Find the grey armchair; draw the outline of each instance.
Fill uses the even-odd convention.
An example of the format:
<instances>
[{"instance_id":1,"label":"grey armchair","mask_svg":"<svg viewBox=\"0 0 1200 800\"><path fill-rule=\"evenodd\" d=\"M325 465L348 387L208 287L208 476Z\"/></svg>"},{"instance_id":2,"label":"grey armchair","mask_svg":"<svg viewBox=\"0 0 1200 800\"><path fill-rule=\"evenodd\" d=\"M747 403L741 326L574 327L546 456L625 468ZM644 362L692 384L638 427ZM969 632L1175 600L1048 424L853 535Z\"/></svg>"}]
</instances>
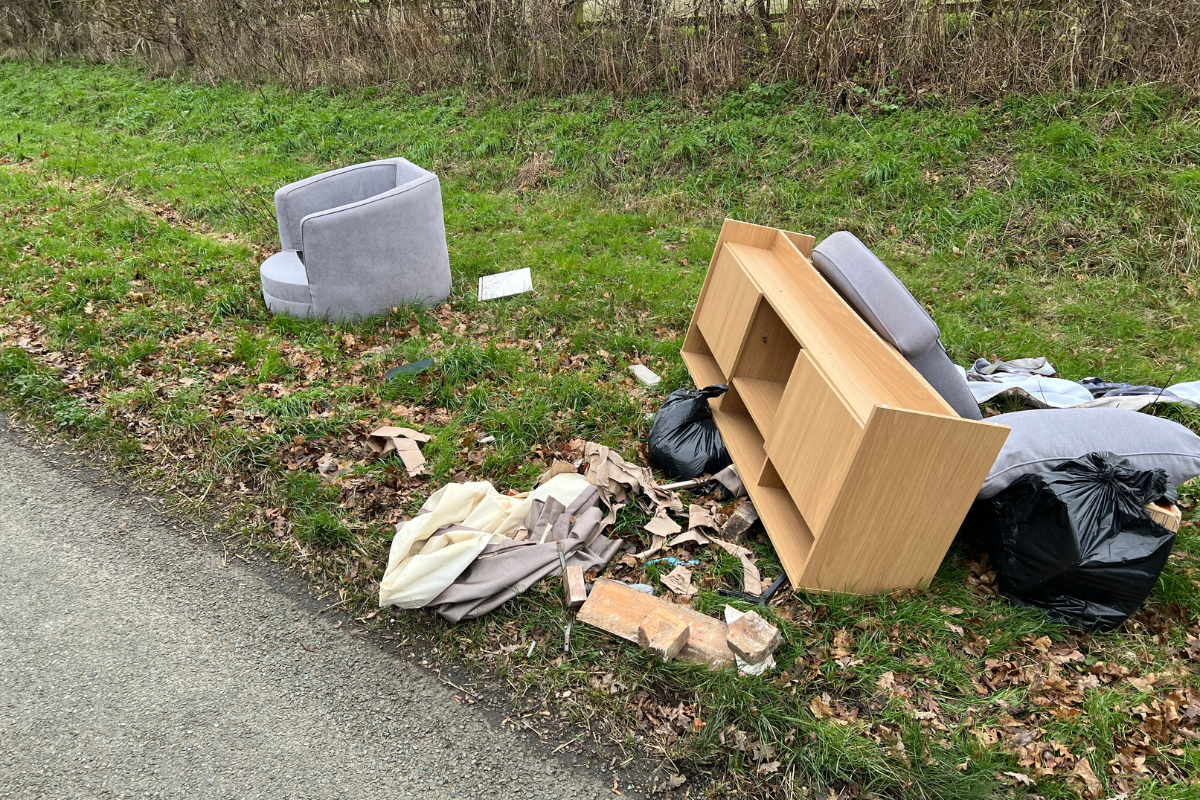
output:
<instances>
[{"instance_id":1,"label":"grey armchair","mask_svg":"<svg viewBox=\"0 0 1200 800\"><path fill-rule=\"evenodd\" d=\"M271 313L336 320L364 318L401 304L436 303L450 296L451 280L438 176L399 158L364 163L317 175L282 187L274 195L282 251L263 262L260 271L264 300Z\"/></svg>"}]
</instances>

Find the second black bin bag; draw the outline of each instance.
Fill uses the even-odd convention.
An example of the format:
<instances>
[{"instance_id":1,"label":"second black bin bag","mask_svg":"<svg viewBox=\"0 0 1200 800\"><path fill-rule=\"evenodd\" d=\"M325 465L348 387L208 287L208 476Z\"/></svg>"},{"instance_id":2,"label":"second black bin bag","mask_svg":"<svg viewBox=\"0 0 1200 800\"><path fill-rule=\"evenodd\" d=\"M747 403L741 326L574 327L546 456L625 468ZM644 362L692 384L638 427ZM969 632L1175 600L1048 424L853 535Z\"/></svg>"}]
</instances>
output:
<instances>
[{"instance_id":1,"label":"second black bin bag","mask_svg":"<svg viewBox=\"0 0 1200 800\"><path fill-rule=\"evenodd\" d=\"M1092 453L1060 465L1053 472L1026 475L989 500L977 501L965 524L985 537L998 573L1000 591L1017 604L1041 607L1062 622L1094 630L1112 630L1136 611L1150 594L1171 552L1176 535L1152 520L1145 509L1146 504L1175 496L1163 470L1139 470L1126 460L1109 453Z\"/></svg>"}]
</instances>

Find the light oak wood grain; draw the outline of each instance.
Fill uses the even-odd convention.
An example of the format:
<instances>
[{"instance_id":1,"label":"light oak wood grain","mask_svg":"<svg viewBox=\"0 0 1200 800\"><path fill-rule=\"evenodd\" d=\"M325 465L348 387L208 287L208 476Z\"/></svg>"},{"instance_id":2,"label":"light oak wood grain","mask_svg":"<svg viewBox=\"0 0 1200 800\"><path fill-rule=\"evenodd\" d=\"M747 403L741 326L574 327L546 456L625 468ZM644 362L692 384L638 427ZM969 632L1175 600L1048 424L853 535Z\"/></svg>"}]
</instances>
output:
<instances>
[{"instance_id":1,"label":"light oak wood grain","mask_svg":"<svg viewBox=\"0 0 1200 800\"><path fill-rule=\"evenodd\" d=\"M721 234L683 350L683 358L698 386L721 382L731 387L725 397L711 403L716 423L792 583L811 590L871 592L922 585L930 580L1007 435L1007 428L961 418L897 352L870 328L811 265L812 237L727 220Z\"/></svg>"},{"instance_id":2,"label":"light oak wood grain","mask_svg":"<svg viewBox=\"0 0 1200 800\"><path fill-rule=\"evenodd\" d=\"M731 374L744 341L746 332L753 318L762 295L755 283L749 278L733 256L726 254L719 258L713 268L712 283L708 301L697 316L696 323L724 374Z\"/></svg>"},{"instance_id":3,"label":"light oak wood grain","mask_svg":"<svg viewBox=\"0 0 1200 800\"><path fill-rule=\"evenodd\" d=\"M812 587L866 593L923 585L934 575L1010 429L1003 426L900 409L876 408L817 545L810 557L803 580Z\"/></svg>"},{"instance_id":4,"label":"light oak wood grain","mask_svg":"<svg viewBox=\"0 0 1200 800\"><path fill-rule=\"evenodd\" d=\"M765 441L765 447L796 504L815 535L819 537L857 452L864 426L828 380L811 361L808 351L802 351L781 401L772 436Z\"/></svg>"}]
</instances>

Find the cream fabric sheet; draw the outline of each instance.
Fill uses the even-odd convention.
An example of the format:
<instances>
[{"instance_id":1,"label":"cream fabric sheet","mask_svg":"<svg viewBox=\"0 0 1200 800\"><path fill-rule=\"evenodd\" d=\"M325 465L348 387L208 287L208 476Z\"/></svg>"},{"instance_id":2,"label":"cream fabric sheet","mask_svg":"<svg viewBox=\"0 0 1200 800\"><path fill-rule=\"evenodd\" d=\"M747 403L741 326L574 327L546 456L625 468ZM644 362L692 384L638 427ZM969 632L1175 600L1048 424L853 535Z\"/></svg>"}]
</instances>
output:
<instances>
[{"instance_id":1,"label":"cream fabric sheet","mask_svg":"<svg viewBox=\"0 0 1200 800\"><path fill-rule=\"evenodd\" d=\"M533 491L513 496L501 494L488 482L470 482L446 485L430 496L417 516L399 526L391 547L388 564L380 586L380 607L394 605L403 608L422 608L438 596L475 560L487 545L499 543L522 525L533 501L553 497L567 507L590 485L584 476L565 472L555 476ZM453 525L463 527L438 533L439 529Z\"/></svg>"}]
</instances>

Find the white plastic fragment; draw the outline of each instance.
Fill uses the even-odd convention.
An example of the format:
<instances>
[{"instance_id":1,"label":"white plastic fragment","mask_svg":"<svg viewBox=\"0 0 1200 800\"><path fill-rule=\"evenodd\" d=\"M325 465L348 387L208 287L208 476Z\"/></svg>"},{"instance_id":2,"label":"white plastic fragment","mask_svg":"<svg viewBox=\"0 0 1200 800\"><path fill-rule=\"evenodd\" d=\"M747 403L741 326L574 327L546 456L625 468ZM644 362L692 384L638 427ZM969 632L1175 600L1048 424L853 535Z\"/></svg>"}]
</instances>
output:
<instances>
[{"instance_id":1,"label":"white plastic fragment","mask_svg":"<svg viewBox=\"0 0 1200 800\"><path fill-rule=\"evenodd\" d=\"M478 288L478 301L483 301L505 297L532 291L532 282L530 268L521 269L480 277Z\"/></svg>"},{"instance_id":2,"label":"white plastic fragment","mask_svg":"<svg viewBox=\"0 0 1200 800\"><path fill-rule=\"evenodd\" d=\"M654 386L661 382L661 377L645 366L640 364L636 364L629 367L630 370L638 380L647 386Z\"/></svg>"}]
</instances>

